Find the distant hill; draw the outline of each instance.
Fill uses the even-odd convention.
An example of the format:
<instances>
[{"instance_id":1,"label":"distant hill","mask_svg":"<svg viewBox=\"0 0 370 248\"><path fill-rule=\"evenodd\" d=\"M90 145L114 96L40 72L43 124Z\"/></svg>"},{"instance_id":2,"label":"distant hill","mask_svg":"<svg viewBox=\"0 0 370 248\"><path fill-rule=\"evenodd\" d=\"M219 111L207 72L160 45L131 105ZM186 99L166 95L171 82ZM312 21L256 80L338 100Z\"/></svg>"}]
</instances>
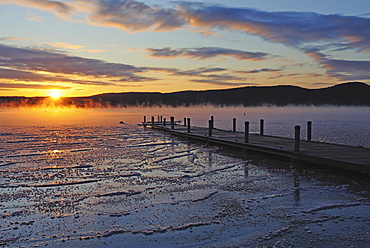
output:
<instances>
[{"instance_id":1,"label":"distant hill","mask_svg":"<svg viewBox=\"0 0 370 248\"><path fill-rule=\"evenodd\" d=\"M331 87L318 89L308 89L295 86L284 86L248 87L220 90L192 91L185 91L169 93L140 93L136 92L122 93L109 93L96 95L88 97L83 97L63 98L60 104L68 106L73 105L79 107L118 107L141 106L186 106L208 104L223 106L241 105L246 106L274 105L278 106L295 105L317 105L360 106L370 106L370 86L364 83L358 82L352 82L348 83L340 84ZM8 105L36 105L44 101L47 98L5 97L0 97L0 102L1 106Z\"/></svg>"}]
</instances>

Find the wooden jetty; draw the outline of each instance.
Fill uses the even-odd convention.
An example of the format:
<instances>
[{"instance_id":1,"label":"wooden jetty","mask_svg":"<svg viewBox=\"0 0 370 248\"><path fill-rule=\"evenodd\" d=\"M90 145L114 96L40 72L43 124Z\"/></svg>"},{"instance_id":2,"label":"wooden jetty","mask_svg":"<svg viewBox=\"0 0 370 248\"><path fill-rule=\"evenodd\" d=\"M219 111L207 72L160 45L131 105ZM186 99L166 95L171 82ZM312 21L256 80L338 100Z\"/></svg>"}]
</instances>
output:
<instances>
[{"instance_id":1,"label":"wooden jetty","mask_svg":"<svg viewBox=\"0 0 370 248\"><path fill-rule=\"evenodd\" d=\"M363 173L370 174L370 148L335 144L312 141L311 136L311 132L312 122L308 122L307 136L307 140L301 140L300 135L300 126L295 126L295 139L289 138L264 135L264 121L260 120L260 134L249 133L249 122L245 122L245 132L236 132L236 118L233 119L233 131L222 130L215 128L213 117L209 121L209 127L198 127L190 125L190 118L184 118L184 125L178 124L182 121L175 121L173 116L170 118L170 122L158 116L158 121L154 121L154 116L150 122L147 122L145 116L142 125L165 131L177 136L240 149L285 157L300 162L305 162L328 166Z\"/></svg>"}]
</instances>

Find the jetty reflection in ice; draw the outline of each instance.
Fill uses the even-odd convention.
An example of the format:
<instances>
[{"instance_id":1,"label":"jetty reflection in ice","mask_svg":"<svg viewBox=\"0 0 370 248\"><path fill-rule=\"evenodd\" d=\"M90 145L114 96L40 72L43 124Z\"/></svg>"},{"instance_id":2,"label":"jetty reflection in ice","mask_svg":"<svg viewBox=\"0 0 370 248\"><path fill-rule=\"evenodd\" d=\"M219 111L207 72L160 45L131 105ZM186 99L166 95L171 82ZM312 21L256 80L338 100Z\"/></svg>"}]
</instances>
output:
<instances>
[{"instance_id":1,"label":"jetty reflection in ice","mask_svg":"<svg viewBox=\"0 0 370 248\"><path fill-rule=\"evenodd\" d=\"M311 169L247 153L209 146L175 138L161 132L140 128L134 125L142 120L143 113L156 110L152 109L141 110L81 110L75 109L52 113L44 111L37 114L2 112L4 119L1 125L0 148L0 221L1 225L0 244L8 246L97 247L183 247L240 246L253 247L260 246L335 247L339 245L365 247L369 241L370 221L366 214L370 211L369 198L369 184L359 179L336 175L324 169ZM51 115L58 115L59 121L51 120ZM19 122L23 114L29 118ZM205 117L201 112L198 120ZM118 124L120 120L127 124ZM163 112L167 109L156 109Z\"/></svg>"}]
</instances>

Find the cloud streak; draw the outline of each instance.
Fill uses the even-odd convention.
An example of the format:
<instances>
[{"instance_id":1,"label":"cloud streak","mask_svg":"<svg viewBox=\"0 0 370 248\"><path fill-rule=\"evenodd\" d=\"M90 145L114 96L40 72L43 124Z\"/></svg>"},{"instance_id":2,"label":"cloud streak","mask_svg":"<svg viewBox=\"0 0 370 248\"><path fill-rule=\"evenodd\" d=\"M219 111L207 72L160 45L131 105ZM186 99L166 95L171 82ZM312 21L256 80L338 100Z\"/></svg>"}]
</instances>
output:
<instances>
[{"instance_id":1,"label":"cloud streak","mask_svg":"<svg viewBox=\"0 0 370 248\"><path fill-rule=\"evenodd\" d=\"M336 14L327 15L310 12L271 12L248 8L232 8L224 6L189 2L173 2L176 6L172 9L155 6L150 6L142 2L131 0L94 0L94 10L89 16L91 23L100 25L113 26L129 32L150 31L168 31L187 28L197 28L206 33L211 33L215 30L225 30L243 32L247 34L257 35L267 41L281 43L288 46L297 47L324 42L334 44L338 47L353 48L363 52L370 52L370 19L365 17L347 16Z\"/></svg>"},{"instance_id":2,"label":"cloud streak","mask_svg":"<svg viewBox=\"0 0 370 248\"><path fill-rule=\"evenodd\" d=\"M61 1L43 0L2 0L1 4L15 4L28 7L35 8L42 10L54 12L56 15L62 18L66 18L73 14L74 10L72 6L67 3Z\"/></svg>"},{"instance_id":3,"label":"cloud streak","mask_svg":"<svg viewBox=\"0 0 370 248\"><path fill-rule=\"evenodd\" d=\"M115 63L109 63L101 60L84 58L75 56L71 56L58 52L27 48L21 48L0 44L0 79L5 80L16 80L26 82L64 82L87 85L121 85L126 82L144 82L156 80L155 78L145 77L139 74L150 70L145 68L136 67L131 65Z\"/></svg>"},{"instance_id":4,"label":"cloud streak","mask_svg":"<svg viewBox=\"0 0 370 248\"><path fill-rule=\"evenodd\" d=\"M186 22L181 16L177 10L173 9L167 9L156 6L150 6L144 3L132 0L94 0L95 10L89 17L90 22L97 25L111 26L116 27L129 32L152 31L169 31L180 28L186 24Z\"/></svg>"},{"instance_id":5,"label":"cloud streak","mask_svg":"<svg viewBox=\"0 0 370 248\"><path fill-rule=\"evenodd\" d=\"M67 43L61 42L58 42L54 43L43 43L43 44L50 46L54 48L61 49L67 49L78 50L83 48L83 46L79 45L75 45Z\"/></svg>"},{"instance_id":6,"label":"cloud streak","mask_svg":"<svg viewBox=\"0 0 370 248\"><path fill-rule=\"evenodd\" d=\"M308 49L304 52L311 57L317 62L324 68L326 69L327 73L330 77L337 78L344 81L365 80L370 80L370 70L369 72L370 65L370 61L358 60L353 60L333 59L327 56L316 49Z\"/></svg>"},{"instance_id":7,"label":"cloud streak","mask_svg":"<svg viewBox=\"0 0 370 248\"><path fill-rule=\"evenodd\" d=\"M168 71L172 76L181 77L187 77L190 82L202 83L206 83L210 85L227 86L225 87L236 86L246 85L250 84L246 82L247 78L235 76L231 74L227 73L229 71L225 68L215 67L216 68L201 67L196 69L188 70L175 70L173 69ZM223 73L221 74L215 74L217 73Z\"/></svg>"},{"instance_id":8,"label":"cloud streak","mask_svg":"<svg viewBox=\"0 0 370 248\"><path fill-rule=\"evenodd\" d=\"M146 49L148 56L156 58L174 58L183 57L197 60L201 60L217 58L222 57L231 57L240 60L259 61L268 59L269 54L261 52L250 52L239 50L233 49L229 49L218 47L205 47L193 48L173 49L169 47L164 47L166 48L158 49L150 48Z\"/></svg>"},{"instance_id":9,"label":"cloud streak","mask_svg":"<svg viewBox=\"0 0 370 248\"><path fill-rule=\"evenodd\" d=\"M104 86L127 86L127 83L134 83L157 81L157 78L143 76L144 73L157 72L165 73L169 77L184 77L191 82L195 82L229 86L234 85L245 85L246 78L232 75L228 69L219 67L201 67L189 70L184 70L173 68L147 67L138 67L130 65L117 63L111 63L95 59L89 59L75 56L71 56L57 51L43 50L32 48L22 48L0 44L0 88L31 88L40 89L49 88L55 83L54 87L65 87L72 88L73 85ZM70 86L65 86L66 82Z\"/></svg>"},{"instance_id":10,"label":"cloud streak","mask_svg":"<svg viewBox=\"0 0 370 248\"><path fill-rule=\"evenodd\" d=\"M26 86L33 85L27 82L34 82L43 83L48 82L48 83L52 82L57 83L70 83L82 85L91 85L102 86L115 85L112 83L107 82L99 81L75 80L67 77L68 75L63 76L57 75L53 75L47 76L43 74L37 73L30 71L6 69L4 68L0 68L0 80L3 81L7 80L9 82L14 81L21 82L25 82L28 84L7 83L3 83L0 85L11 85L9 84L18 85L23 85L25 86L20 88L33 88ZM35 88L40 89L43 84L40 84L39 83L40 87ZM14 88L12 87L6 87L9 88ZM50 85L46 87L50 87ZM58 85L53 86L56 87ZM70 88L72 87L67 87Z\"/></svg>"},{"instance_id":11,"label":"cloud streak","mask_svg":"<svg viewBox=\"0 0 370 248\"><path fill-rule=\"evenodd\" d=\"M231 8L220 6L198 4L180 3L181 8L190 25L201 28L215 28L223 30L236 31L241 31L250 34L256 35L266 40L283 44L294 47L299 47L309 44L315 44L319 42L327 42L331 44L335 43L339 47L355 48L363 52L368 52L370 45L370 32L368 28L370 25L370 18L351 16L344 16L336 14L326 15L310 12L270 12L247 8Z\"/></svg>"},{"instance_id":12,"label":"cloud streak","mask_svg":"<svg viewBox=\"0 0 370 248\"><path fill-rule=\"evenodd\" d=\"M57 86L49 84L31 84L13 83L0 83L0 88L1 90L6 89L51 89L66 90L71 88L69 87Z\"/></svg>"},{"instance_id":13,"label":"cloud streak","mask_svg":"<svg viewBox=\"0 0 370 248\"><path fill-rule=\"evenodd\" d=\"M215 32L215 30L224 30L241 32L258 36L268 41L281 43L293 47L301 47L305 45L325 42L343 48L353 48L363 52L370 52L370 17L346 16L338 14L332 14L328 15L311 12L296 12L292 11L278 12L271 12L248 8L233 8L225 6L190 2L173 2L175 8L165 8L157 5L153 6L134 0L75 0L68 2L45 0L5 0L0 4L16 4L54 12L61 17L69 17L78 11L87 13L87 19L94 25L106 26L119 28L128 32L157 31L169 31L188 28L197 28L204 32ZM81 7L82 2L85 7Z\"/></svg>"},{"instance_id":14,"label":"cloud streak","mask_svg":"<svg viewBox=\"0 0 370 248\"><path fill-rule=\"evenodd\" d=\"M1 36L0 41L24 41L25 39L17 37L2 37Z\"/></svg>"},{"instance_id":15,"label":"cloud streak","mask_svg":"<svg viewBox=\"0 0 370 248\"><path fill-rule=\"evenodd\" d=\"M257 69L245 71L235 71L235 72L243 74L250 74L265 73L263 72L270 73L279 72L283 70L281 69L275 69L267 68L263 68L261 69Z\"/></svg>"},{"instance_id":16,"label":"cloud streak","mask_svg":"<svg viewBox=\"0 0 370 248\"><path fill-rule=\"evenodd\" d=\"M27 20L37 22L42 22L43 20L44 19L40 16L30 16L26 18Z\"/></svg>"}]
</instances>

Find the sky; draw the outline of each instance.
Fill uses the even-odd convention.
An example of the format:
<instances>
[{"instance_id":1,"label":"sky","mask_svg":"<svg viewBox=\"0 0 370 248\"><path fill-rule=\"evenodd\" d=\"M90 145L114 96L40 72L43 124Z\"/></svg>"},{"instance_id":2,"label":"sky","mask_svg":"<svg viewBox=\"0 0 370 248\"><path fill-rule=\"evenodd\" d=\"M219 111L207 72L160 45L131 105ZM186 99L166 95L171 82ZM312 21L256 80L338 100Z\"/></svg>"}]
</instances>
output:
<instances>
[{"instance_id":1,"label":"sky","mask_svg":"<svg viewBox=\"0 0 370 248\"><path fill-rule=\"evenodd\" d=\"M171 92L189 90L204 90L256 86L292 85L307 88L323 88L342 83L358 81L370 84L370 0L227 0L193 1L133 0L0 0L0 96L85 96L114 92Z\"/></svg>"}]
</instances>

